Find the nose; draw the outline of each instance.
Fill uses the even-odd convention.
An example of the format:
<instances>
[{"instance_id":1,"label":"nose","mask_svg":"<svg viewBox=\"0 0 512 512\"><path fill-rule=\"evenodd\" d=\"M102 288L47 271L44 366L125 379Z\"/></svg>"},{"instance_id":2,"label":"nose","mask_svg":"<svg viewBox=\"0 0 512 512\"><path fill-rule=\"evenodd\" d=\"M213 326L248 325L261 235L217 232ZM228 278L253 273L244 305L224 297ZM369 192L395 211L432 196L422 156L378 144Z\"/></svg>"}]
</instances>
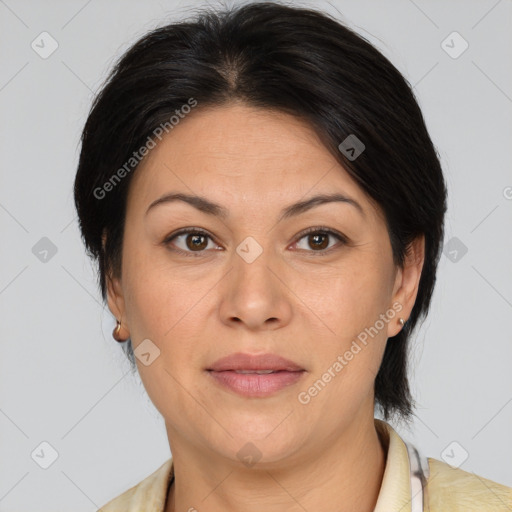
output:
<instances>
[{"instance_id":1,"label":"nose","mask_svg":"<svg viewBox=\"0 0 512 512\"><path fill-rule=\"evenodd\" d=\"M233 254L233 267L223 280L221 288L221 298L220 313L222 322L233 327L245 328L253 331L258 330L272 330L280 328L288 324L292 316L291 290L288 288L276 261L272 259L268 253L264 251L254 261L246 260L238 254Z\"/></svg>"}]
</instances>

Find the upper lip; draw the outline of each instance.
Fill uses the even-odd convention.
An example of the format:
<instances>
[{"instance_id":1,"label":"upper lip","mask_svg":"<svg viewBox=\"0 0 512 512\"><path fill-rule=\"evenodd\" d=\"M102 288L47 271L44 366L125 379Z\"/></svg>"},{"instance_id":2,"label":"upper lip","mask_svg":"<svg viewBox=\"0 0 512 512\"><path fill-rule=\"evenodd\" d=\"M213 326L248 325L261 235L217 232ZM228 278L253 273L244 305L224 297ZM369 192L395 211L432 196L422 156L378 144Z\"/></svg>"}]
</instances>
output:
<instances>
[{"instance_id":1,"label":"upper lip","mask_svg":"<svg viewBox=\"0 0 512 512\"><path fill-rule=\"evenodd\" d=\"M215 371L242 370L256 370L291 371L300 371L304 369L292 361L271 353L257 355L253 355L244 353L235 353L222 358L214 362L207 370Z\"/></svg>"}]
</instances>

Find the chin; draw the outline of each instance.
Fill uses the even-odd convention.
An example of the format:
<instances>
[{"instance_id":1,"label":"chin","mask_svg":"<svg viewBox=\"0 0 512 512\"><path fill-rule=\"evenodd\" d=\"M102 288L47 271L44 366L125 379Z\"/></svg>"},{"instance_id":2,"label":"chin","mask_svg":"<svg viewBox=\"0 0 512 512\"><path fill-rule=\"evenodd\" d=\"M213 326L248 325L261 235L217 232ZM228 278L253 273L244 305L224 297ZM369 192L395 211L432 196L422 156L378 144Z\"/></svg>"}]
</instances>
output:
<instances>
[{"instance_id":1,"label":"chin","mask_svg":"<svg viewBox=\"0 0 512 512\"><path fill-rule=\"evenodd\" d=\"M268 418L268 416L245 421L233 421L229 422L230 427L228 431L232 436L221 434L221 438L218 443L214 443L213 449L221 453L226 458L243 463L248 457L250 461L249 464L258 463L259 467L266 463L270 464L285 460L296 452L302 444L304 436L298 432L294 433L280 425L282 417L275 421L275 417Z\"/></svg>"}]
</instances>

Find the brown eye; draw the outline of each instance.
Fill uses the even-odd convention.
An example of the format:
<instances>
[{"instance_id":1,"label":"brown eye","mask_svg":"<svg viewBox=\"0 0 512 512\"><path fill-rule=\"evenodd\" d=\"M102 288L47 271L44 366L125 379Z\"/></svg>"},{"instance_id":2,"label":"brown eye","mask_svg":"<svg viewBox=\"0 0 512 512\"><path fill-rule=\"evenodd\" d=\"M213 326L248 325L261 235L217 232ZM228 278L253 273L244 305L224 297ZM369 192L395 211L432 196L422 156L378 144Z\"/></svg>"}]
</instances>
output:
<instances>
[{"instance_id":1,"label":"brown eye","mask_svg":"<svg viewBox=\"0 0 512 512\"><path fill-rule=\"evenodd\" d=\"M187 230L183 230L168 237L164 240L164 245L169 245L172 250L183 253L188 256L191 255L201 255L209 246L209 242L212 242L213 247L216 247L211 237L207 234L197 230L189 229Z\"/></svg>"},{"instance_id":2,"label":"brown eye","mask_svg":"<svg viewBox=\"0 0 512 512\"><path fill-rule=\"evenodd\" d=\"M329 229L312 228L301 234L299 240L296 244L297 248L309 252L317 252L321 253L328 252L336 243L330 245L330 240L333 238L338 240L342 245L347 243L347 239L342 235ZM300 246L302 240L307 241Z\"/></svg>"},{"instance_id":3,"label":"brown eye","mask_svg":"<svg viewBox=\"0 0 512 512\"><path fill-rule=\"evenodd\" d=\"M206 236L201 234L190 234L186 236L186 244L189 249L194 250L198 249L199 250L206 248L208 244Z\"/></svg>"},{"instance_id":4,"label":"brown eye","mask_svg":"<svg viewBox=\"0 0 512 512\"><path fill-rule=\"evenodd\" d=\"M312 248L317 249L326 249L329 244L329 235L325 234L321 233L323 234L318 234L308 235L308 242Z\"/></svg>"}]
</instances>

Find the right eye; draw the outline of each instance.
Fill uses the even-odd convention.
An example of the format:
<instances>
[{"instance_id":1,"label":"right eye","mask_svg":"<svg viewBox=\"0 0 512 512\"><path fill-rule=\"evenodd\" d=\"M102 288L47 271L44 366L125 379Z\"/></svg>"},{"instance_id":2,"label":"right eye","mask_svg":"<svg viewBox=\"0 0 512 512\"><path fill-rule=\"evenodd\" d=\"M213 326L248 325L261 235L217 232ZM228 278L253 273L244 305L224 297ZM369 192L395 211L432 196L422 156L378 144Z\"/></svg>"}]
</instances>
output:
<instances>
[{"instance_id":1,"label":"right eye","mask_svg":"<svg viewBox=\"0 0 512 512\"><path fill-rule=\"evenodd\" d=\"M172 250L185 255L196 257L202 255L208 247L208 238L213 244L213 238L204 230L196 228L185 228L166 237L163 243Z\"/></svg>"}]
</instances>

